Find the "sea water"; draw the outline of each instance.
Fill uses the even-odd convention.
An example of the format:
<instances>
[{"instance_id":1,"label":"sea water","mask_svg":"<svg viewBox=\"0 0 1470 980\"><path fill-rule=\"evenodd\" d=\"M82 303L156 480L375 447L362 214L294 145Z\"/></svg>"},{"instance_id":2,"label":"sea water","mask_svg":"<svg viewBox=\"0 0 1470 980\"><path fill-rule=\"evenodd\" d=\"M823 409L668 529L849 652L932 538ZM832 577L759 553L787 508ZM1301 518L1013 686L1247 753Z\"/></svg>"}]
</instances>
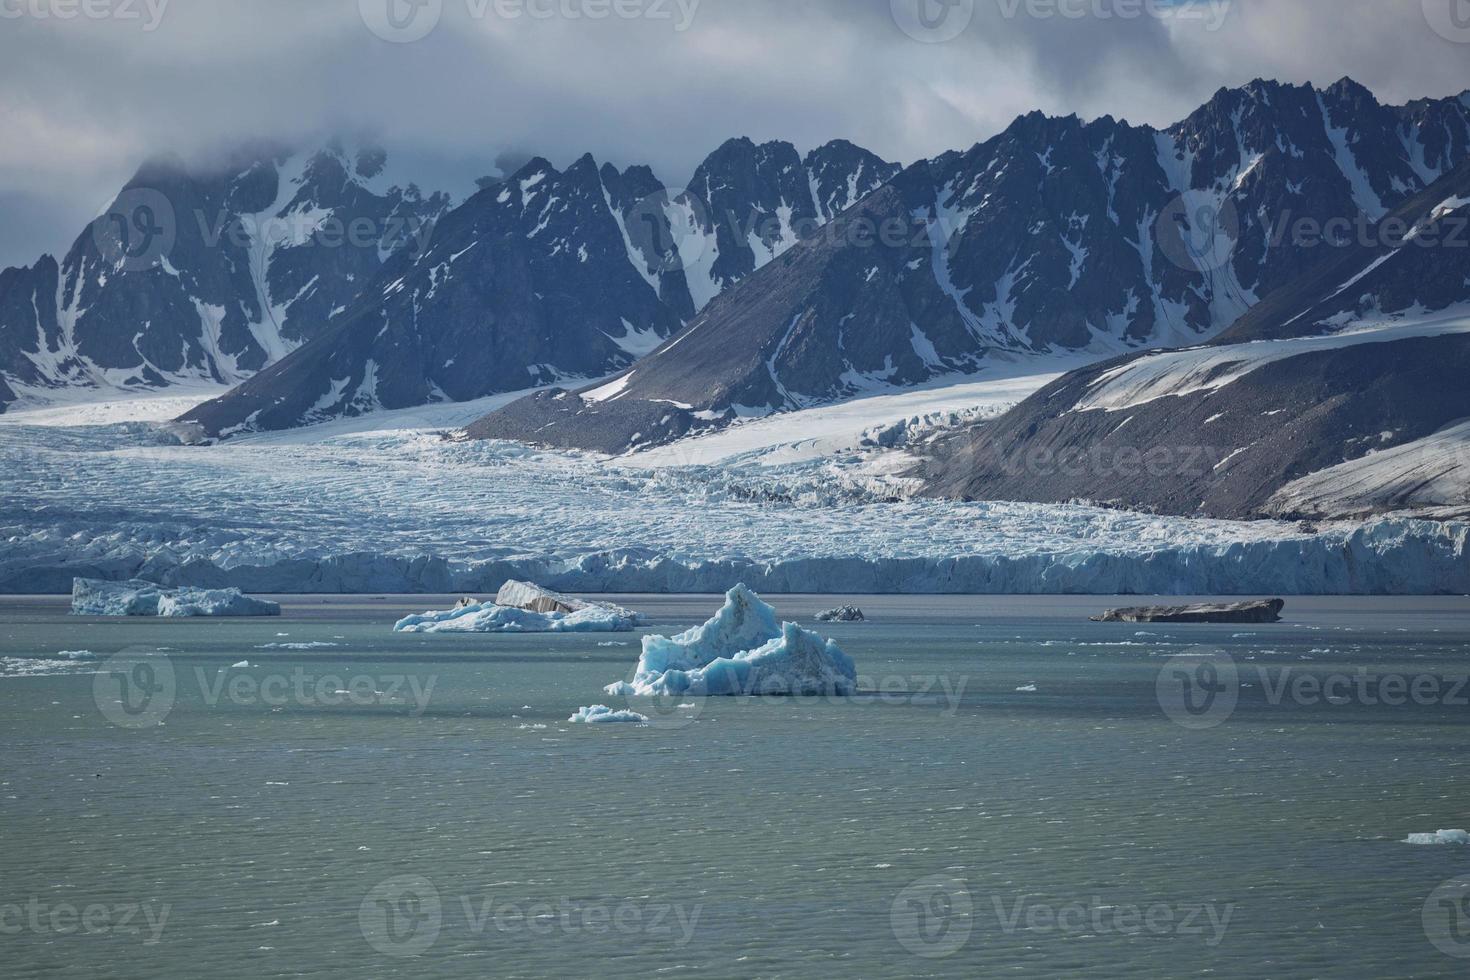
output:
<instances>
[{"instance_id":1,"label":"sea water","mask_svg":"<svg viewBox=\"0 0 1470 980\"><path fill-rule=\"evenodd\" d=\"M1404 844L1408 835L1469 826L1470 599L1292 599L1281 625L1187 627L1088 623L1111 599L771 597L781 614L835 638L857 662L863 693L852 699L732 699L629 703L601 691L633 670L640 634L561 636L412 636L390 632L398 615L452 604L442 597L291 598L281 619L171 621L70 618L63 600L0 599L0 970L6 977L973 976L1450 977L1470 966L1470 846ZM617 597L668 633L704 620L717 597ZM643 712L650 724L578 725L566 719L592 704ZM812 624L815 612L842 602L864 607L869 624Z\"/></svg>"}]
</instances>

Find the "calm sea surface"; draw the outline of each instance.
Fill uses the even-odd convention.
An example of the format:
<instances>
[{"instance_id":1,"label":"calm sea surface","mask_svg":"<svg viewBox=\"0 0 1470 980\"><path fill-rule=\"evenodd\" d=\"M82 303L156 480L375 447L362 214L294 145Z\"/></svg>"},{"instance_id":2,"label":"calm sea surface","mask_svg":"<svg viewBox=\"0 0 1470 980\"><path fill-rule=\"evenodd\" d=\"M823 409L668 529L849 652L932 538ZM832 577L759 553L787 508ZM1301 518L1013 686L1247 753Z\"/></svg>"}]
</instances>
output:
<instances>
[{"instance_id":1,"label":"calm sea surface","mask_svg":"<svg viewBox=\"0 0 1470 980\"><path fill-rule=\"evenodd\" d=\"M1407 835L1470 825L1470 599L1296 599L1282 625L1173 627L1089 624L1112 600L1036 598L858 598L872 624L820 626L857 660L865 694L849 700L745 699L628 704L600 692L632 671L638 636L402 636L389 631L398 615L448 605L444 598L290 598L280 620L110 621L67 616L63 600L0 599L0 968L5 977L977 977L1462 977L1470 970L1470 846L1403 844ZM707 619L717 598L625 597L668 633ZM569 725L576 708L599 704L642 711L650 725ZM780 613L805 625L833 598L775 597Z\"/></svg>"}]
</instances>

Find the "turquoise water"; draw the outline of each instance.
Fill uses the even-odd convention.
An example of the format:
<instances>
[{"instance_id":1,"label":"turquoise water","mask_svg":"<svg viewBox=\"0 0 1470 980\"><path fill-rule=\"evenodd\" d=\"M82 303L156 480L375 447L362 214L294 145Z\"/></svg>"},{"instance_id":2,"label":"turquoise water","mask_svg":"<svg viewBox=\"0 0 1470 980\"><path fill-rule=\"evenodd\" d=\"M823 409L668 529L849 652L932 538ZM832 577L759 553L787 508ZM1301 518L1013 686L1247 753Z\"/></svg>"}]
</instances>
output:
<instances>
[{"instance_id":1,"label":"turquoise water","mask_svg":"<svg viewBox=\"0 0 1470 980\"><path fill-rule=\"evenodd\" d=\"M600 694L637 660L636 636L397 636L388 629L398 614L443 605L443 599L290 599L283 619L251 621L103 621L68 617L60 601L0 599L0 949L6 977L834 976L1451 977L1470 966L1470 925L1458 879L1470 873L1470 847L1401 844L1407 834L1470 826L1467 744L1470 600L1293 600L1282 625L1242 627L1117 626L1086 623L1106 599L858 598L875 623L823 626L857 661L867 695L846 701L734 700L632 705L652 717L650 726L570 726L565 719L581 705L630 706ZM711 597L626 597L667 631L702 621L718 604ZM1207 686L1227 676L1233 698L1173 703L1174 677ZM835 599L776 597L779 611L804 622ZM1173 656L1215 649L1210 674ZM1422 694L1393 707L1389 677ZM57 662L64 649L118 660ZM1310 679L1345 678L1318 697Z\"/></svg>"}]
</instances>

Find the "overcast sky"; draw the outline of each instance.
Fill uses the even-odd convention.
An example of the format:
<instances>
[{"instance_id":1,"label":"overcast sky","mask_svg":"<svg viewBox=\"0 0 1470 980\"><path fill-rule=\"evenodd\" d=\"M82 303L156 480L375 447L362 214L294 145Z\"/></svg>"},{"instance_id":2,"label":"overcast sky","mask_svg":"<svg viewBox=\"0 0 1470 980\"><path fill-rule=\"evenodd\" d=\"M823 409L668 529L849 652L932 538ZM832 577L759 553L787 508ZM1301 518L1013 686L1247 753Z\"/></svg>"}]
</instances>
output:
<instances>
[{"instance_id":1,"label":"overcast sky","mask_svg":"<svg viewBox=\"0 0 1470 980\"><path fill-rule=\"evenodd\" d=\"M198 158L231 141L260 136L310 140L325 132L377 132L393 147L413 146L426 175L494 173L496 158L538 153L563 166L585 151L618 164L648 162L668 184L682 183L705 154L731 135L790 140L803 150L835 137L847 137L891 159L907 162L986 138L1029 109L1166 124L1180 119L1219 88L1259 76L1324 85L1350 74L1390 102L1470 88L1470 0L1202 0L1170 15L1166 0L0 0L0 265L28 263L43 251L64 250L146 156L164 150Z\"/></svg>"}]
</instances>

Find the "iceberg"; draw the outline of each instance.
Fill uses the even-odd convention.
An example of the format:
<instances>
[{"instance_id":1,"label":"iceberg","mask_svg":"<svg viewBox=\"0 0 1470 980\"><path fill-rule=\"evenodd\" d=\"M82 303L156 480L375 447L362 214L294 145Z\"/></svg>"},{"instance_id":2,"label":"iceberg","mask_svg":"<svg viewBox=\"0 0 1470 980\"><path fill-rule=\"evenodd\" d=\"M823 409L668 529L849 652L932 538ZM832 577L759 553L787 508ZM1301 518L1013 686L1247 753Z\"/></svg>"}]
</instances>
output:
<instances>
[{"instance_id":1,"label":"iceberg","mask_svg":"<svg viewBox=\"0 0 1470 980\"><path fill-rule=\"evenodd\" d=\"M861 623L866 622L866 616L860 608L853 606L843 606L819 613L816 618L818 622L832 622Z\"/></svg>"},{"instance_id":2,"label":"iceberg","mask_svg":"<svg viewBox=\"0 0 1470 980\"><path fill-rule=\"evenodd\" d=\"M581 708L567 720L571 723L598 724L625 723L640 724L647 724L650 719L646 716L630 710L614 710L604 705L597 705Z\"/></svg>"},{"instance_id":3,"label":"iceberg","mask_svg":"<svg viewBox=\"0 0 1470 980\"><path fill-rule=\"evenodd\" d=\"M73 580L72 614L123 617L228 617L279 616L282 608L275 602L248 597L237 589L166 588L150 582L135 580L117 582L78 578Z\"/></svg>"},{"instance_id":4,"label":"iceberg","mask_svg":"<svg viewBox=\"0 0 1470 980\"><path fill-rule=\"evenodd\" d=\"M538 611L495 602L477 603L471 601L462 603L452 610L426 613L405 617L394 625L395 632L414 633L590 633L631 632L644 622L642 615L611 604L577 602L580 608L573 611Z\"/></svg>"},{"instance_id":5,"label":"iceberg","mask_svg":"<svg viewBox=\"0 0 1470 980\"><path fill-rule=\"evenodd\" d=\"M781 696L851 695L856 689L856 670L852 660L833 642L791 623L779 624L775 610L744 585L738 585L727 593L724 605L711 620L676 637L651 636L643 638L643 651L632 681L613 684L605 692L621 697L766 695Z\"/></svg>"},{"instance_id":6,"label":"iceberg","mask_svg":"<svg viewBox=\"0 0 1470 980\"><path fill-rule=\"evenodd\" d=\"M1415 845L1470 844L1470 832L1460 829L1440 830L1435 833L1421 833L1411 834L1403 843Z\"/></svg>"},{"instance_id":7,"label":"iceberg","mask_svg":"<svg viewBox=\"0 0 1470 980\"><path fill-rule=\"evenodd\" d=\"M571 614L595 607L608 608L617 608L608 603L590 602L544 588L536 584L511 580L505 583L500 589L494 601L495 605L543 613L558 613ZM463 605L473 604L473 600L462 600Z\"/></svg>"},{"instance_id":8,"label":"iceberg","mask_svg":"<svg viewBox=\"0 0 1470 980\"><path fill-rule=\"evenodd\" d=\"M1094 622L1198 624L1204 623L1225 624L1259 624L1280 622L1286 602L1280 598L1236 603L1201 604L1169 607L1165 606L1135 607L1110 610L1097 617L1091 617Z\"/></svg>"}]
</instances>

